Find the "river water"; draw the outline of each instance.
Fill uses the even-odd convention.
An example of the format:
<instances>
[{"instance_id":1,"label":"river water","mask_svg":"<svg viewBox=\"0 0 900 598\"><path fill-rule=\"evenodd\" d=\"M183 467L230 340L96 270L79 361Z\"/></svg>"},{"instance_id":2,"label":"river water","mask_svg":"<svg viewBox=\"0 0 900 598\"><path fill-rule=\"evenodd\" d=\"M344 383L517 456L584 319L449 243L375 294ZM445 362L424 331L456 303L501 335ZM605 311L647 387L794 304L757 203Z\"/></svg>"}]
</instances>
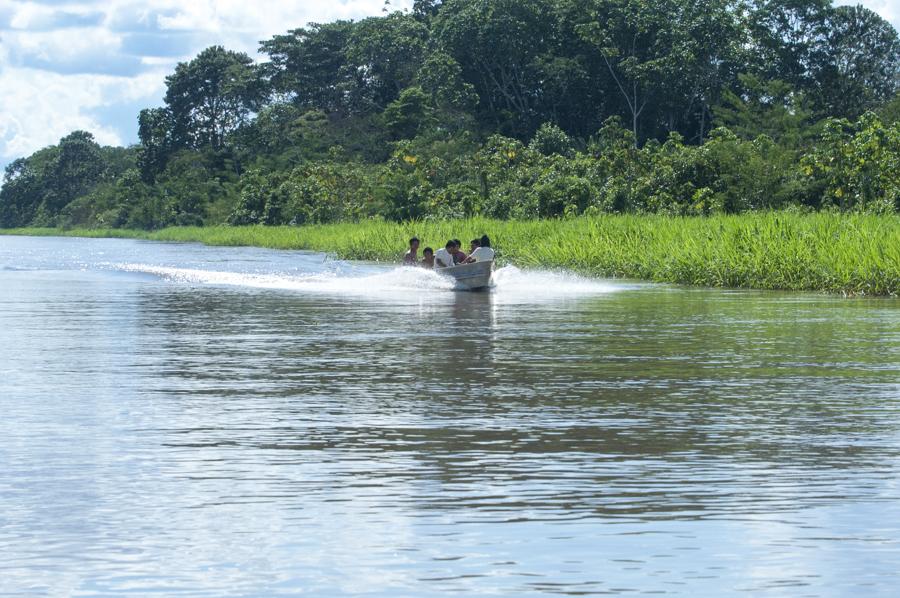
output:
<instances>
[{"instance_id":1,"label":"river water","mask_svg":"<svg viewBox=\"0 0 900 598\"><path fill-rule=\"evenodd\" d=\"M582 279L570 275L501 269L491 293L457 293L433 273L337 261L320 254L115 240L0 237L0 596L414 596L654 594L690 596L895 596L900 579L900 302L896 299L850 299L812 294L709 290Z\"/></svg>"}]
</instances>

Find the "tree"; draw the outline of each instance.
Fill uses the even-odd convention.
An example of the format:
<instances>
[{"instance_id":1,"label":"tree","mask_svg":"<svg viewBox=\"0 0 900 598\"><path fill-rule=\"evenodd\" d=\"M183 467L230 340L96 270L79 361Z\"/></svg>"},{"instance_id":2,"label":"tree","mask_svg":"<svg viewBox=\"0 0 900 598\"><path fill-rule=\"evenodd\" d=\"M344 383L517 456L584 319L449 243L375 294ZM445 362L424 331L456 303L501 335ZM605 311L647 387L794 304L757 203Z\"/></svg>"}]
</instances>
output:
<instances>
[{"instance_id":1,"label":"tree","mask_svg":"<svg viewBox=\"0 0 900 598\"><path fill-rule=\"evenodd\" d=\"M574 153L572 141L568 135L559 127L553 123L548 122L541 125L530 142L529 148L546 156L550 156L555 154L565 157L571 157Z\"/></svg>"},{"instance_id":2,"label":"tree","mask_svg":"<svg viewBox=\"0 0 900 598\"><path fill-rule=\"evenodd\" d=\"M454 58L442 51L434 51L427 56L416 77L418 85L428 97L429 104L439 113L439 127L457 129L467 124L466 119L478 104L478 96L473 85L464 81L460 65Z\"/></svg>"},{"instance_id":3,"label":"tree","mask_svg":"<svg viewBox=\"0 0 900 598\"><path fill-rule=\"evenodd\" d=\"M209 147L215 150L223 148L227 135L246 123L250 115L259 108L265 96L257 71L247 54L225 50L222 46L213 46L204 50L192 61L177 64L175 73L166 78L167 89L165 101L172 118L172 139L175 147L198 148Z\"/></svg>"},{"instance_id":4,"label":"tree","mask_svg":"<svg viewBox=\"0 0 900 598\"><path fill-rule=\"evenodd\" d=\"M891 125L900 123L900 92L893 99L883 105L878 112L881 119L886 125Z\"/></svg>"},{"instance_id":5,"label":"tree","mask_svg":"<svg viewBox=\"0 0 900 598\"><path fill-rule=\"evenodd\" d=\"M356 24L349 21L338 21L327 24L311 24L306 28L295 29L262 42L260 51L269 56L270 61L261 67L273 93L280 95L299 107L322 110L328 113L344 113L346 109L345 97L348 87L352 86L352 79L348 71L345 50Z\"/></svg>"},{"instance_id":6,"label":"tree","mask_svg":"<svg viewBox=\"0 0 900 598\"><path fill-rule=\"evenodd\" d=\"M750 0L748 22L753 42L753 69L764 79L785 81L800 91L811 89L816 65L822 61L822 46L827 34L827 16L832 0Z\"/></svg>"},{"instance_id":7,"label":"tree","mask_svg":"<svg viewBox=\"0 0 900 598\"><path fill-rule=\"evenodd\" d=\"M138 119L138 133L141 145L138 155L138 164L143 182L152 184L157 176L165 167L171 154L177 149L173 137L174 122L171 111L166 108L141 109Z\"/></svg>"},{"instance_id":8,"label":"tree","mask_svg":"<svg viewBox=\"0 0 900 598\"><path fill-rule=\"evenodd\" d=\"M673 24L677 34L673 39L669 64L673 67L666 71L664 93L657 101L656 110L662 130L655 133L658 138L672 131L679 131L690 141L701 143L709 132L713 106L717 104L724 89L735 82L745 60L746 35L737 17L738 7L733 0L708 0L704 2L683 1L676 4Z\"/></svg>"},{"instance_id":9,"label":"tree","mask_svg":"<svg viewBox=\"0 0 900 598\"><path fill-rule=\"evenodd\" d=\"M397 100L390 103L384 112L384 118L385 124L395 139L408 139L414 137L420 129L428 124L431 118L433 111L429 104L427 94L419 87L410 87L402 92Z\"/></svg>"},{"instance_id":10,"label":"tree","mask_svg":"<svg viewBox=\"0 0 900 598\"><path fill-rule=\"evenodd\" d=\"M358 23L349 37L345 52L349 64L359 80L358 93L379 110L398 97L399 93L412 83L421 65L428 36L428 28L410 15L396 12L384 17L366 19Z\"/></svg>"},{"instance_id":11,"label":"tree","mask_svg":"<svg viewBox=\"0 0 900 598\"><path fill-rule=\"evenodd\" d=\"M473 85L479 97L483 116L500 128L517 135L530 134L533 130L540 85L534 61L544 50L551 36L551 20L547 18L547 3L539 0L449 0L443 4L434 22L433 35L438 48L450 55L461 67L463 80Z\"/></svg>"},{"instance_id":12,"label":"tree","mask_svg":"<svg viewBox=\"0 0 900 598\"><path fill-rule=\"evenodd\" d=\"M863 209L881 212L893 212L900 209L900 178L896 177L900 169L900 125L885 126L874 113L868 113L855 123L851 123L845 119L827 119L822 136L816 147L802 159L803 172L821 187L822 198L824 205L838 205L842 209Z\"/></svg>"},{"instance_id":13,"label":"tree","mask_svg":"<svg viewBox=\"0 0 900 598\"><path fill-rule=\"evenodd\" d=\"M738 77L739 83L733 90L725 90L720 104L713 109L717 125L726 127L745 140L751 140L761 135L765 135L786 146L797 147L810 130L811 113L806 109L806 103L802 95L797 93L788 83L778 80L765 81L754 75L742 74Z\"/></svg>"},{"instance_id":14,"label":"tree","mask_svg":"<svg viewBox=\"0 0 900 598\"><path fill-rule=\"evenodd\" d=\"M70 202L92 190L100 180L104 168L99 145L95 142L92 134L85 131L76 131L59 140L58 153L50 169L43 201L44 209L48 215L55 216Z\"/></svg>"},{"instance_id":15,"label":"tree","mask_svg":"<svg viewBox=\"0 0 900 598\"><path fill-rule=\"evenodd\" d=\"M414 17L421 21L428 21L436 15L440 9L441 4L441 0L414 0L413 3L412 13Z\"/></svg>"},{"instance_id":16,"label":"tree","mask_svg":"<svg viewBox=\"0 0 900 598\"><path fill-rule=\"evenodd\" d=\"M3 179L3 185L0 189L0 227L7 228L26 226L30 225L43 195L40 172L34 166L36 154L28 158L18 158L6 166Z\"/></svg>"},{"instance_id":17,"label":"tree","mask_svg":"<svg viewBox=\"0 0 900 598\"><path fill-rule=\"evenodd\" d=\"M615 85L616 90L625 104L636 144L642 138L641 119L652 102L663 102L663 90L681 87L684 81L683 70L692 53L690 32L682 29L685 22L681 3L664 0L571 0L579 5L584 16L582 22L575 28L578 34L597 49Z\"/></svg>"},{"instance_id":18,"label":"tree","mask_svg":"<svg viewBox=\"0 0 900 598\"><path fill-rule=\"evenodd\" d=\"M828 12L827 21L827 34L822 52L822 60L816 67L814 75L817 104L821 114L855 119L866 111L875 109L892 98L900 89L900 39L892 25L872 11L861 6L840 6Z\"/></svg>"}]
</instances>

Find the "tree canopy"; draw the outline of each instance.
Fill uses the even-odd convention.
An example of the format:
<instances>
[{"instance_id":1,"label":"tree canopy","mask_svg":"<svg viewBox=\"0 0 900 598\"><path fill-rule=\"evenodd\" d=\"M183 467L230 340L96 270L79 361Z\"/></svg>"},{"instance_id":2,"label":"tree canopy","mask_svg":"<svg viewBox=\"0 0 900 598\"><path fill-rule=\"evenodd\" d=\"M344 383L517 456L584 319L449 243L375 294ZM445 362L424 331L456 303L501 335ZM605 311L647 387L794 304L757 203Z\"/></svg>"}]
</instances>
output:
<instances>
[{"instance_id":1,"label":"tree canopy","mask_svg":"<svg viewBox=\"0 0 900 598\"><path fill-rule=\"evenodd\" d=\"M650 211L699 214L779 207L897 210L897 140L900 115L900 37L889 23L863 6L834 6L827 0L518 0L416 0L412 10L359 20L308 24L260 42L261 61L216 45L177 66L167 80L163 107L141 110L137 120L140 143L132 148L104 148L83 130L7 166L0 195L0 227L39 224L155 227L181 223L301 223L377 216L397 219L487 214L502 217L555 217L594 211Z\"/></svg>"}]
</instances>

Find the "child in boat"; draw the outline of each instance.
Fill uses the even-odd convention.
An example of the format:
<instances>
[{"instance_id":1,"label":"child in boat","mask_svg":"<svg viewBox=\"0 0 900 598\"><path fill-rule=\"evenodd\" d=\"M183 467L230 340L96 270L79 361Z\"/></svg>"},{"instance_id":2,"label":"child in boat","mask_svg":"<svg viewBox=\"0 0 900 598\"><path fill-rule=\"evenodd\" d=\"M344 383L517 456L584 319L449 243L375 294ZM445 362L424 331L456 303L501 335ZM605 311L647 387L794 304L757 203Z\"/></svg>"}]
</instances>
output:
<instances>
[{"instance_id":1,"label":"child in boat","mask_svg":"<svg viewBox=\"0 0 900 598\"><path fill-rule=\"evenodd\" d=\"M426 247L423 251L423 258L419 265L424 268L429 269L433 269L435 264L435 258L433 249L430 247Z\"/></svg>"},{"instance_id":2,"label":"child in boat","mask_svg":"<svg viewBox=\"0 0 900 598\"><path fill-rule=\"evenodd\" d=\"M405 254L403 258L403 265L408 266L416 266L418 263L418 256L417 254L420 243L419 239L416 237L412 237L409 242L409 250Z\"/></svg>"},{"instance_id":3,"label":"child in boat","mask_svg":"<svg viewBox=\"0 0 900 598\"><path fill-rule=\"evenodd\" d=\"M454 241L452 239L446 243L445 247L437 251L434 256L434 263L436 268L445 268L454 266L455 264L452 251L455 247Z\"/></svg>"},{"instance_id":4,"label":"child in boat","mask_svg":"<svg viewBox=\"0 0 900 598\"><path fill-rule=\"evenodd\" d=\"M493 260L495 256L495 252L491 247L491 243L489 237L484 234L480 240L479 247L473 251L467 259L466 263L489 261Z\"/></svg>"}]
</instances>

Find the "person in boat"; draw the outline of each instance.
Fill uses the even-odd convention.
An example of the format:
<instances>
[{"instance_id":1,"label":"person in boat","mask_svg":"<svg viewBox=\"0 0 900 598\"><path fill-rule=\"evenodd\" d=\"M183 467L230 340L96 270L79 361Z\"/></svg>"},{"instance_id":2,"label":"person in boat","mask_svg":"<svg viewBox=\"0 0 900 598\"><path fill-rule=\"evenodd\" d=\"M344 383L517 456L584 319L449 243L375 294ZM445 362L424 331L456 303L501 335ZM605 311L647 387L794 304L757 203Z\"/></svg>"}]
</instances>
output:
<instances>
[{"instance_id":1,"label":"person in boat","mask_svg":"<svg viewBox=\"0 0 900 598\"><path fill-rule=\"evenodd\" d=\"M433 269L435 265L435 257L433 249L430 247L426 247L423 251L423 258L419 265L424 268L429 269Z\"/></svg>"},{"instance_id":2,"label":"person in boat","mask_svg":"<svg viewBox=\"0 0 900 598\"><path fill-rule=\"evenodd\" d=\"M409 242L409 250L405 254L403 258L403 265L408 266L414 266L418 265L418 255L417 255L420 242L417 237L412 237Z\"/></svg>"},{"instance_id":3,"label":"person in boat","mask_svg":"<svg viewBox=\"0 0 900 598\"><path fill-rule=\"evenodd\" d=\"M470 263L488 261L494 261L495 253L491 246L490 238L486 235L483 235L479 241L479 245L468 257L465 263Z\"/></svg>"},{"instance_id":4,"label":"person in boat","mask_svg":"<svg viewBox=\"0 0 900 598\"><path fill-rule=\"evenodd\" d=\"M454 247L452 254L453 259L455 264L465 263L465 262L468 257L461 249L462 242L458 239L453 239Z\"/></svg>"},{"instance_id":5,"label":"person in boat","mask_svg":"<svg viewBox=\"0 0 900 598\"><path fill-rule=\"evenodd\" d=\"M434 260L435 268L444 268L451 267L455 265L453 254L455 244L453 240L451 240L446 243L445 247L437 251L434 256Z\"/></svg>"},{"instance_id":6,"label":"person in boat","mask_svg":"<svg viewBox=\"0 0 900 598\"><path fill-rule=\"evenodd\" d=\"M469 255L471 256L480 246L480 239L473 239L470 243L470 250Z\"/></svg>"}]
</instances>

